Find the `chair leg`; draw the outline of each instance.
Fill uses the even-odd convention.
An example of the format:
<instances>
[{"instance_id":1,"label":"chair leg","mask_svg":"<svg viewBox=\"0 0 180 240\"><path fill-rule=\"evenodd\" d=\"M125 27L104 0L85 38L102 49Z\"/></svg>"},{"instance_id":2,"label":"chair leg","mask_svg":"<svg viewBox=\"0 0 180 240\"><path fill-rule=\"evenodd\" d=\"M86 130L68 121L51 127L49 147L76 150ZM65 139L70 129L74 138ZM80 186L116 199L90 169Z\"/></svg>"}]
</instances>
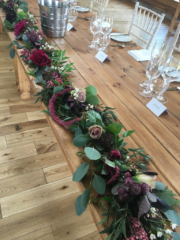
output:
<instances>
[{"instance_id":1,"label":"chair leg","mask_svg":"<svg viewBox=\"0 0 180 240\"><path fill-rule=\"evenodd\" d=\"M30 84L27 76L25 72L21 62L19 58L17 56L16 58L16 62L17 66L18 74L19 87L21 95L21 99L29 99L31 97L30 94Z\"/></svg>"},{"instance_id":2,"label":"chair leg","mask_svg":"<svg viewBox=\"0 0 180 240\"><path fill-rule=\"evenodd\" d=\"M14 60L14 66L15 72L16 82L16 86L18 90L20 90L19 81L18 68L18 61L17 63L18 59L17 55L15 55Z\"/></svg>"},{"instance_id":3,"label":"chair leg","mask_svg":"<svg viewBox=\"0 0 180 240\"><path fill-rule=\"evenodd\" d=\"M3 25L1 17L0 18L0 34L3 33Z\"/></svg>"},{"instance_id":4,"label":"chair leg","mask_svg":"<svg viewBox=\"0 0 180 240\"><path fill-rule=\"evenodd\" d=\"M176 21L176 19L177 19L180 12L180 2L179 2L175 13L173 19L169 28L168 32L171 33L175 25Z\"/></svg>"}]
</instances>

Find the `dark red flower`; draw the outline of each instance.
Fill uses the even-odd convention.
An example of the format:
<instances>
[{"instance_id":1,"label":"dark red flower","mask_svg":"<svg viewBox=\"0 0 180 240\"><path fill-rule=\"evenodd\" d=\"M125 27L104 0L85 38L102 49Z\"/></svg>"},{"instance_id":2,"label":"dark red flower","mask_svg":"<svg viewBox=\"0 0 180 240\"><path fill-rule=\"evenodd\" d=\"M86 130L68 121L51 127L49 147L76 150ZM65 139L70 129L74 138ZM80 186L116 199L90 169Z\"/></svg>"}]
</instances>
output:
<instances>
[{"instance_id":1,"label":"dark red flower","mask_svg":"<svg viewBox=\"0 0 180 240\"><path fill-rule=\"evenodd\" d=\"M130 193L132 196L136 196L140 194L141 190L141 185L137 183L133 183L132 185L131 183L130 190L129 188Z\"/></svg>"},{"instance_id":2,"label":"dark red flower","mask_svg":"<svg viewBox=\"0 0 180 240\"><path fill-rule=\"evenodd\" d=\"M120 200L123 201L127 201L129 199L129 195L128 192L123 188L121 187L117 189L119 197Z\"/></svg>"},{"instance_id":3,"label":"dark red flower","mask_svg":"<svg viewBox=\"0 0 180 240\"><path fill-rule=\"evenodd\" d=\"M124 175L125 179L127 177L131 177L131 173L129 172L125 172Z\"/></svg>"},{"instance_id":4,"label":"dark red flower","mask_svg":"<svg viewBox=\"0 0 180 240\"><path fill-rule=\"evenodd\" d=\"M121 159L121 155L119 151L120 150L117 150L115 149L111 151L110 156L113 160L114 159L120 160Z\"/></svg>"},{"instance_id":5,"label":"dark red flower","mask_svg":"<svg viewBox=\"0 0 180 240\"><path fill-rule=\"evenodd\" d=\"M150 191L150 188L148 184L144 183L141 185L141 194L145 195L146 194Z\"/></svg>"},{"instance_id":6,"label":"dark red flower","mask_svg":"<svg viewBox=\"0 0 180 240\"><path fill-rule=\"evenodd\" d=\"M23 20L15 24L15 29L14 27L15 32L15 36L18 36L26 30L26 21L24 18Z\"/></svg>"},{"instance_id":7,"label":"dark red flower","mask_svg":"<svg viewBox=\"0 0 180 240\"><path fill-rule=\"evenodd\" d=\"M133 178L129 177L126 177L124 180L124 185L128 187L132 186L130 185L134 183L134 182Z\"/></svg>"},{"instance_id":8,"label":"dark red flower","mask_svg":"<svg viewBox=\"0 0 180 240\"><path fill-rule=\"evenodd\" d=\"M32 62L39 66L45 66L43 67L48 66L52 65L51 64L51 61L46 53L42 50L38 50L32 54L30 58Z\"/></svg>"}]
</instances>

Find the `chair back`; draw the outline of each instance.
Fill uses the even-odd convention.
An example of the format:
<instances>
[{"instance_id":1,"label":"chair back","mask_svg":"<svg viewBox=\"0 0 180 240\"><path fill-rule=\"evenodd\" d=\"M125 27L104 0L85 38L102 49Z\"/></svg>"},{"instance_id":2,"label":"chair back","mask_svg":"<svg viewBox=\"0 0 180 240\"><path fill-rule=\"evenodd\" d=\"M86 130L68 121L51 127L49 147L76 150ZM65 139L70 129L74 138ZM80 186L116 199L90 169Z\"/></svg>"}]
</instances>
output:
<instances>
[{"instance_id":1,"label":"chair back","mask_svg":"<svg viewBox=\"0 0 180 240\"><path fill-rule=\"evenodd\" d=\"M137 2L135 6L135 8L132 19L131 24L129 31L129 35L132 35L136 37L142 41L147 44L146 50L147 49L149 49L152 42L162 22L164 18L165 14L158 14L155 12L149 9L139 5L139 2ZM150 37L148 41L135 34L137 33L132 32L133 28L134 27L135 27L143 31L149 35Z\"/></svg>"},{"instance_id":2,"label":"chair back","mask_svg":"<svg viewBox=\"0 0 180 240\"><path fill-rule=\"evenodd\" d=\"M173 39L171 46L171 48L169 54L169 55L173 55L172 54L174 50L174 49L179 52L180 52L180 43L178 48L176 45L176 44L179 38L180 32L180 21L179 23L174 36Z\"/></svg>"},{"instance_id":3,"label":"chair back","mask_svg":"<svg viewBox=\"0 0 180 240\"><path fill-rule=\"evenodd\" d=\"M94 3L98 5L96 6L102 9L105 9L107 7L109 0L91 0L90 5L90 10L91 12L94 8L93 7Z\"/></svg>"}]
</instances>

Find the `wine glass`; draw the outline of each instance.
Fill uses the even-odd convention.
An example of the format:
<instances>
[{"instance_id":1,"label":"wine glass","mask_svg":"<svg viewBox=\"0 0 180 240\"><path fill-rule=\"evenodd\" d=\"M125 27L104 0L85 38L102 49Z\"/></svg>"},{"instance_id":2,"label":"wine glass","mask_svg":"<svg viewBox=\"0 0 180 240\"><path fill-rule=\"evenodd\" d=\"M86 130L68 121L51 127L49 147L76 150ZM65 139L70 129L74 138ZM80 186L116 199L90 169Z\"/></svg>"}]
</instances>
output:
<instances>
[{"instance_id":1,"label":"wine glass","mask_svg":"<svg viewBox=\"0 0 180 240\"><path fill-rule=\"evenodd\" d=\"M163 104L167 103L168 101L163 95L164 93L168 88L170 84L170 82L180 77L180 62L175 59L176 58L171 57L169 58L168 58L165 64L164 63L162 74L155 80L151 86L152 97L154 97Z\"/></svg>"},{"instance_id":2,"label":"wine glass","mask_svg":"<svg viewBox=\"0 0 180 240\"><path fill-rule=\"evenodd\" d=\"M113 18L103 17L101 25L101 31L102 33L107 35L111 33L113 28Z\"/></svg>"},{"instance_id":3,"label":"wine glass","mask_svg":"<svg viewBox=\"0 0 180 240\"><path fill-rule=\"evenodd\" d=\"M88 46L91 48L96 48L97 39L95 42L95 35L100 31L101 27L101 20L97 15L93 15L95 16L92 16L90 25L90 29L93 34L93 42L92 40L91 45Z\"/></svg>"},{"instance_id":4,"label":"wine glass","mask_svg":"<svg viewBox=\"0 0 180 240\"><path fill-rule=\"evenodd\" d=\"M157 41L156 41L151 52L151 58L155 59L156 58L160 58L165 52L165 47L166 49L165 41L158 49L157 45ZM139 85L143 88L146 89L149 84L149 80L147 80L145 81L140 83Z\"/></svg>"},{"instance_id":5,"label":"wine glass","mask_svg":"<svg viewBox=\"0 0 180 240\"><path fill-rule=\"evenodd\" d=\"M78 14L77 10L73 7L69 9L69 10L68 22L74 22L76 19L78 15Z\"/></svg>"},{"instance_id":6,"label":"wine glass","mask_svg":"<svg viewBox=\"0 0 180 240\"><path fill-rule=\"evenodd\" d=\"M98 35L98 40L97 44L98 46L98 50L106 52L108 51L106 47L109 45L110 41L110 34L108 34L108 35L101 32L99 32Z\"/></svg>"},{"instance_id":7,"label":"wine glass","mask_svg":"<svg viewBox=\"0 0 180 240\"><path fill-rule=\"evenodd\" d=\"M157 56L153 58L153 57L150 59L146 67L146 74L149 79L149 83L145 89L141 91L139 91L139 94L145 97L152 97L152 86L158 77L162 74L164 67L165 59L164 55L159 55L157 58Z\"/></svg>"}]
</instances>

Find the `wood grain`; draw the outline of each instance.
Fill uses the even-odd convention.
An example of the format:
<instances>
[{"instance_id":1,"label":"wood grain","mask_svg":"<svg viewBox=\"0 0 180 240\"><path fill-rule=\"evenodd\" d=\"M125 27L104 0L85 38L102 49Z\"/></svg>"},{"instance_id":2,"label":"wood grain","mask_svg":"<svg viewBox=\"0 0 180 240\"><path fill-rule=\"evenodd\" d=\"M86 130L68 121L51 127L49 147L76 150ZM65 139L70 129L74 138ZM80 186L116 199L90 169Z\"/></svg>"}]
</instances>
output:
<instances>
[{"instance_id":1,"label":"wood grain","mask_svg":"<svg viewBox=\"0 0 180 240\"><path fill-rule=\"evenodd\" d=\"M28 112L26 113L27 115L28 120L31 121L37 120L44 119L46 118L43 112L39 111L35 111L33 112Z\"/></svg>"},{"instance_id":2,"label":"wood grain","mask_svg":"<svg viewBox=\"0 0 180 240\"><path fill-rule=\"evenodd\" d=\"M27 115L24 113L19 113L21 114L8 115L4 116L0 116L0 127L1 127L11 124L17 124L19 123L28 121Z\"/></svg>"},{"instance_id":3,"label":"wood grain","mask_svg":"<svg viewBox=\"0 0 180 240\"><path fill-rule=\"evenodd\" d=\"M18 194L7 197L0 200L3 219L5 217L7 217L38 206L67 196L71 194L79 192L75 182L73 182L71 177L69 177L53 183L38 187L28 191L19 193Z\"/></svg>"},{"instance_id":4,"label":"wood grain","mask_svg":"<svg viewBox=\"0 0 180 240\"><path fill-rule=\"evenodd\" d=\"M35 143L38 154L42 154L48 152L59 150L60 148L57 141L56 141L55 137L51 138L42 140L35 140L34 143Z\"/></svg>"},{"instance_id":5,"label":"wood grain","mask_svg":"<svg viewBox=\"0 0 180 240\"><path fill-rule=\"evenodd\" d=\"M6 149L7 147L7 145L6 140L4 136L0 136L0 150Z\"/></svg>"}]
</instances>

